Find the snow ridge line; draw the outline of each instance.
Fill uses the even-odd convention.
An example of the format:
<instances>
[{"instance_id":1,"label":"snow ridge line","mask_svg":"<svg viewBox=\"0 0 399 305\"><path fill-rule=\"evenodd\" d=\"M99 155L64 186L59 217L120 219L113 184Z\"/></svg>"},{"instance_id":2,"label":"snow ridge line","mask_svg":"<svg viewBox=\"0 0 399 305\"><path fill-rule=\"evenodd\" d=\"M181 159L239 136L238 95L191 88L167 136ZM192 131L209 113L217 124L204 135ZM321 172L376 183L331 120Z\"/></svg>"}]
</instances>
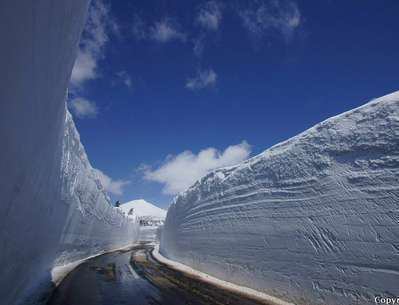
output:
<instances>
[{"instance_id":1,"label":"snow ridge line","mask_svg":"<svg viewBox=\"0 0 399 305\"><path fill-rule=\"evenodd\" d=\"M201 280L207 283L209 283L221 288L234 292L239 293L252 298L256 298L266 302L271 305L296 305L293 303L287 302L278 298L256 290L243 286L219 279L208 274L194 269L188 266L178 262L169 259L163 256L159 251L159 244L156 244L152 252L153 257L161 263L165 264L169 267L184 273L198 277Z\"/></svg>"}]
</instances>

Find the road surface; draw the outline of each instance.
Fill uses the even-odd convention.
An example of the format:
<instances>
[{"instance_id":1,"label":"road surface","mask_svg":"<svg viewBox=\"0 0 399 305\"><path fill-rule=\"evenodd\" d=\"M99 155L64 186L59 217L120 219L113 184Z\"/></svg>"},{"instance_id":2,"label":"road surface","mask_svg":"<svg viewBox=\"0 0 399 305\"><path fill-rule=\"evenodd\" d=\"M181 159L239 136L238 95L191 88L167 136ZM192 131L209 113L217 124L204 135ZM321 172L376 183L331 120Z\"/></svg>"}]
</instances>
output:
<instances>
[{"instance_id":1,"label":"road surface","mask_svg":"<svg viewBox=\"0 0 399 305\"><path fill-rule=\"evenodd\" d=\"M201 281L196 278L172 269L154 259L151 254L154 245L145 241L128 250L114 252L97 257L82 264L68 275L54 292L46 305L181 305L217 304L242 305L251 305L266 304L256 299L249 299L245 296L222 289Z\"/></svg>"}]
</instances>

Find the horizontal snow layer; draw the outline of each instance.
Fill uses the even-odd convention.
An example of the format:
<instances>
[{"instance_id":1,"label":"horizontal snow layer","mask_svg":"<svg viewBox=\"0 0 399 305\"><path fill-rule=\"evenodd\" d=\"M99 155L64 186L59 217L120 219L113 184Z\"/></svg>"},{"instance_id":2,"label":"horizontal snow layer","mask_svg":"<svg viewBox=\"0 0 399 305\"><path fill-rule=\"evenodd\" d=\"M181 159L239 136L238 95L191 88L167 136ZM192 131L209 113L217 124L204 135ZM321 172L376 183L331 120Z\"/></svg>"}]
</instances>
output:
<instances>
[{"instance_id":1,"label":"horizontal snow layer","mask_svg":"<svg viewBox=\"0 0 399 305\"><path fill-rule=\"evenodd\" d=\"M131 243L138 237L138 225L130 219L119 209L113 207L101 183L97 171L92 168L88 160L84 149L81 143L71 116L68 111L66 114L65 131L63 145L61 176L61 203L66 205L68 214L64 214L65 222L60 242L58 248L57 259L55 264L58 265L103 251L118 248Z\"/></svg>"},{"instance_id":2,"label":"horizontal snow layer","mask_svg":"<svg viewBox=\"0 0 399 305\"><path fill-rule=\"evenodd\" d=\"M51 284L51 270L98 253L123 246L135 240L138 228L136 224L128 220L118 209L112 208L95 172L89 163L70 115L66 112L65 103L66 90L75 58L77 46L87 8L88 0L38 1L19 1L3 0L0 5L1 35L0 63L4 76L0 84L0 194L1 198L0 213L0 303L10 305L20 303L26 296L34 304L34 299L30 294L38 285Z\"/></svg>"},{"instance_id":3,"label":"horizontal snow layer","mask_svg":"<svg viewBox=\"0 0 399 305\"><path fill-rule=\"evenodd\" d=\"M168 211L161 241L161 253L167 257L222 279L253 288L298 304L374 304L374 295L399 296L399 91L373 101L361 107L329 119L293 138L269 149L263 153L239 165L214 171L197 182L184 193L179 195Z\"/></svg>"}]
</instances>

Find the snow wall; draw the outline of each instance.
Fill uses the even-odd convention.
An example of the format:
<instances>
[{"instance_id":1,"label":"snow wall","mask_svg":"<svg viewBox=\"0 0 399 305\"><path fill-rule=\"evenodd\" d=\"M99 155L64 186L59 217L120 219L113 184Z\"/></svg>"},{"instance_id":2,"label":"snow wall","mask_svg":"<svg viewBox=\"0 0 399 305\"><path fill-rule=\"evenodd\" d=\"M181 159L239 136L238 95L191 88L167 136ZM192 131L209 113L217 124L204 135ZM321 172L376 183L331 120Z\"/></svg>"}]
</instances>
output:
<instances>
[{"instance_id":1,"label":"snow wall","mask_svg":"<svg viewBox=\"0 0 399 305\"><path fill-rule=\"evenodd\" d=\"M3 73L0 84L0 194L1 198L0 213L0 303L10 305L22 303L27 299L31 303L36 302L33 294L51 283L51 270L55 267L112 249L132 243L137 236L138 226L123 216L119 210L112 207L95 171L89 163L71 117L65 106L66 91L74 62L80 34L84 24L88 0L73 0L53 1L49 0L31 1L4 0L0 4L1 35L0 66Z\"/></svg>"},{"instance_id":2,"label":"snow wall","mask_svg":"<svg viewBox=\"0 0 399 305\"><path fill-rule=\"evenodd\" d=\"M374 304L374 295L399 296L399 91L373 101L361 107L329 119L298 135L265 151L261 154L236 166L217 170L204 177L177 198L168 211L161 241L161 253L166 257L225 280L244 285L298 304Z\"/></svg>"}]
</instances>

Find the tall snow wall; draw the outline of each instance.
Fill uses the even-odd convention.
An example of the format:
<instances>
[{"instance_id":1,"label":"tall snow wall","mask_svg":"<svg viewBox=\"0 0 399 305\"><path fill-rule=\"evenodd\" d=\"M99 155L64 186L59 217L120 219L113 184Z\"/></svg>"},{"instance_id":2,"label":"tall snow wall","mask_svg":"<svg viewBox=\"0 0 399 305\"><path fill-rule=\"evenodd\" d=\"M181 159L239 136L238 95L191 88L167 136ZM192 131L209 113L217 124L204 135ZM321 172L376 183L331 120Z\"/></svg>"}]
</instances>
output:
<instances>
[{"instance_id":1,"label":"tall snow wall","mask_svg":"<svg viewBox=\"0 0 399 305\"><path fill-rule=\"evenodd\" d=\"M185 192L179 195L168 211L161 241L161 253L165 256L217 277L262 291L298 304L374 304L375 295L399 296L399 91L373 101L361 107L329 119L239 165L214 171L198 181Z\"/></svg>"},{"instance_id":2,"label":"tall snow wall","mask_svg":"<svg viewBox=\"0 0 399 305\"><path fill-rule=\"evenodd\" d=\"M80 34L83 27L88 4L88 0L71 0L53 1L49 0L31 1L3 0L0 4L1 36L0 63L2 74L0 85L0 201L0 303L10 305L22 303L27 300L34 304L33 293L51 283L51 270L55 267L132 243L136 239L138 226L112 207L95 171L90 165L70 115L66 110L65 104L66 92L75 58Z\"/></svg>"}]
</instances>

